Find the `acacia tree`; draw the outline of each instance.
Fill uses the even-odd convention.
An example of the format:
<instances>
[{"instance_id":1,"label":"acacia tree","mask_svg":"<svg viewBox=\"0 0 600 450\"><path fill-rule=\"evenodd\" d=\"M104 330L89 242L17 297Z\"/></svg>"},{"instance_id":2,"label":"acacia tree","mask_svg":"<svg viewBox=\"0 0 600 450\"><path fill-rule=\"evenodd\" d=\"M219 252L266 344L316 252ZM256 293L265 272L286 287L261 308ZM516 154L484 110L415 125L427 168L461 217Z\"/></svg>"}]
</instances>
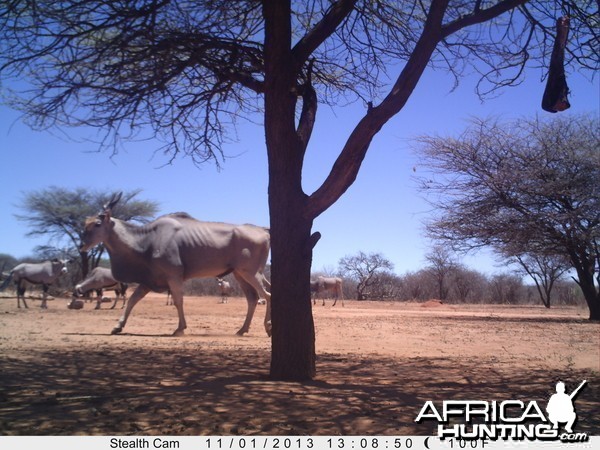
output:
<instances>
[{"instance_id":1,"label":"acacia tree","mask_svg":"<svg viewBox=\"0 0 600 450\"><path fill-rule=\"evenodd\" d=\"M482 93L519 82L526 64L546 66L554 34L554 23L564 5L572 17L565 64L593 68L599 56L594 33L596 2L534 0L459 1L285 0L200 0L195 2L171 0L73 0L55 1L32 0L3 2L0 7L0 77L32 83L8 99L27 114L34 126L86 125L105 129L106 137L101 144L116 147L120 139L139 135L159 137L170 155L186 154L197 163L212 159L219 162L231 120L263 112L269 171L269 198L272 257L273 327L271 377L283 379L306 379L315 376L315 346L309 282L313 248L320 236L312 231L313 220L337 201L355 180L375 134L403 108L427 66L446 69L456 80L473 69L482 75L478 90ZM320 103L334 105L354 100L362 101L365 111L346 141L340 144L340 154L322 185L312 193L302 190L302 168Z\"/></svg>"},{"instance_id":2,"label":"acacia tree","mask_svg":"<svg viewBox=\"0 0 600 450\"><path fill-rule=\"evenodd\" d=\"M25 193L19 207L24 212L15 216L22 221L31 229L26 235L31 237L38 236L44 236L48 238L48 243L43 249L52 253L65 252L78 255L81 272L81 276L85 277L90 270L98 265L104 250L103 246L99 246L85 253L79 250L84 229L84 222L87 217L96 215L109 200L111 194L82 188L69 189L54 186L43 189ZM156 214L158 208L156 202L137 200L140 190L123 193L121 202L115 208L115 215L123 220L133 220L143 223Z\"/></svg>"},{"instance_id":3,"label":"acacia tree","mask_svg":"<svg viewBox=\"0 0 600 450\"><path fill-rule=\"evenodd\" d=\"M600 320L600 161L597 154L600 135L594 115L583 115L544 121L539 119L518 121L514 123L500 123L496 121L476 121L459 139L438 137L423 138L422 156L424 164L432 170L432 176L423 181L422 189L431 194L430 199L439 213L427 226L430 236L465 250L489 246L510 257L526 254L541 257L566 258L577 274L577 281L587 302L592 320Z\"/></svg>"},{"instance_id":4,"label":"acacia tree","mask_svg":"<svg viewBox=\"0 0 600 450\"><path fill-rule=\"evenodd\" d=\"M428 269L435 281L437 288L438 300L446 300L450 289L449 283L449 279L456 270L459 265L448 249L441 245L435 245L426 256L426 260L428 263Z\"/></svg>"}]
</instances>

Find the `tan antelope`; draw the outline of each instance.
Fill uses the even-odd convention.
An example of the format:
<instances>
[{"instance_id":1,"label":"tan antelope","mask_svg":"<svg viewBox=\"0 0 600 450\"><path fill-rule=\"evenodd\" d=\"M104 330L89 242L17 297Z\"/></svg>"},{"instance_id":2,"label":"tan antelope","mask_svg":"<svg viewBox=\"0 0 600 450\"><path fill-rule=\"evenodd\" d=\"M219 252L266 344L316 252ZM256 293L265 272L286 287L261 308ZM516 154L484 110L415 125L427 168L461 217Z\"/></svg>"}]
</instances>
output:
<instances>
[{"instance_id":1,"label":"tan antelope","mask_svg":"<svg viewBox=\"0 0 600 450\"><path fill-rule=\"evenodd\" d=\"M263 274L270 248L270 234L268 229L252 225L238 225L199 221L184 213L178 213L165 215L146 225L138 226L112 217L112 209L122 197L118 194L114 196L98 216L87 219L83 235L81 250L85 251L102 242L110 255L113 276L122 282L139 284L128 300L124 313L113 330L112 334L121 333L134 306L150 291L161 292L170 291L179 316L179 324L173 335L182 335L186 327L183 305L183 281L193 278L220 277L232 273L240 285L246 297L248 306L246 318L237 334L242 335L248 331L258 301L261 296L267 300L267 309L264 324L267 334L271 335L270 284Z\"/></svg>"},{"instance_id":2,"label":"tan antelope","mask_svg":"<svg viewBox=\"0 0 600 450\"><path fill-rule=\"evenodd\" d=\"M329 292L333 295L334 301L333 306L335 306L339 298L342 302L342 306L344 306L343 290L342 285L342 279L337 277L327 277L319 276L317 279L310 282L311 286L311 292L313 296L313 305L316 304L317 297L321 296L322 300L322 305L325 306L325 293Z\"/></svg>"}]
</instances>

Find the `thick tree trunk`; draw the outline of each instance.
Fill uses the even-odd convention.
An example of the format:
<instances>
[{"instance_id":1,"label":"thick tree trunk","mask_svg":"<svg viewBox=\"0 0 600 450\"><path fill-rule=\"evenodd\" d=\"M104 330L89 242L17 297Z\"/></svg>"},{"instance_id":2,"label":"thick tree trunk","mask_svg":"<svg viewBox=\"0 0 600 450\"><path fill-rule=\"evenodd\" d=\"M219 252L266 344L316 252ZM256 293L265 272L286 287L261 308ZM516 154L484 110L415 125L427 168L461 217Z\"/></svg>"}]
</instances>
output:
<instances>
[{"instance_id":1,"label":"thick tree trunk","mask_svg":"<svg viewBox=\"0 0 600 450\"><path fill-rule=\"evenodd\" d=\"M316 375L315 357L315 336L310 293L310 274L312 259L312 248L310 248L310 236L311 222L305 220L291 208L274 208L272 203L271 210L272 260L272 354L270 375L274 380L311 380Z\"/></svg>"},{"instance_id":2,"label":"thick tree trunk","mask_svg":"<svg viewBox=\"0 0 600 450\"><path fill-rule=\"evenodd\" d=\"M594 279L593 274L588 276L579 274L579 285L584 295L584 297L588 306L590 315L589 316L590 320L600 321L600 292L596 287L594 283Z\"/></svg>"},{"instance_id":3,"label":"thick tree trunk","mask_svg":"<svg viewBox=\"0 0 600 450\"><path fill-rule=\"evenodd\" d=\"M589 309L590 314L589 319L598 321L600 318L600 287L595 284L595 274L596 260L590 254L594 255L593 250L589 252L585 251L577 252L572 249L578 247L574 245L568 249L572 264L576 271L578 277L575 280L581 289ZM578 248L585 248L583 245Z\"/></svg>"},{"instance_id":4,"label":"thick tree trunk","mask_svg":"<svg viewBox=\"0 0 600 450\"><path fill-rule=\"evenodd\" d=\"M312 260L312 248L316 240L311 238L312 216L307 213L307 198L302 189L302 170L309 130L312 126L311 119L303 113L300 122L304 131L299 134L296 128L296 109L298 96L295 90L299 68L291 50L291 14L289 1L266 2L262 5L265 23L265 131L269 168L269 200L271 235L272 346L271 377L280 380L309 380L315 376L315 339L310 292L310 271Z\"/></svg>"}]
</instances>

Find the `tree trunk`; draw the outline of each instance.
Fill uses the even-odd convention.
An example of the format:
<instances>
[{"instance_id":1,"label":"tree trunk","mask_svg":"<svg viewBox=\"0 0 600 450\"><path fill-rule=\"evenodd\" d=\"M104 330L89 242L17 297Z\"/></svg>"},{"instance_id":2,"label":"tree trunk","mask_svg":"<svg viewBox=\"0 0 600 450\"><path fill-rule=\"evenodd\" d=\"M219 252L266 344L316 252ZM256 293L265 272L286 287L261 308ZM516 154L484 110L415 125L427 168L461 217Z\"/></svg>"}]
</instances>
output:
<instances>
[{"instance_id":1,"label":"tree trunk","mask_svg":"<svg viewBox=\"0 0 600 450\"><path fill-rule=\"evenodd\" d=\"M89 256L87 252L79 252L80 256L81 264L82 279L86 278L90 270L89 263Z\"/></svg>"},{"instance_id":2,"label":"tree trunk","mask_svg":"<svg viewBox=\"0 0 600 450\"><path fill-rule=\"evenodd\" d=\"M589 320L600 321L600 293L594 283L594 279L593 274L580 273L578 269L578 283L582 291L590 312Z\"/></svg>"},{"instance_id":3,"label":"tree trunk","mask_svg":"<svg viewBox=\"0 0 600 450\"><path fill-rule=\"evenodd\" d=\"M269 167L269 203L271 236L272 349L270 377L281 380L309 380L315 376L315 338L310 291L310 272L312 260L312 250L317 239L311 237L313 217L307 213L308 198L302 189L302 169L308 136L297 132L296 124L297 93L295 89L299 69L291 50L291 10L289 1L263 2L263 13L265 20L265 88L264 92L265 116L265 133ZM298 126L308 132L312 127L313 114L306 115L302 113Z\"/></svg>"},{"instance_id":4,"label":"tree trunk","mask_svg":"<svg viewBox=\"0 0 600 450\"><path fill-rule=\"evenodd\" d=\"M310 292L310 273L312 261L312 248L310 244L310 231L312 222L304 220L300 215L294 212L295 208L276 208L271 205L272 267L272 352L270 375L272 379L301 381L311 379L316 375L315 354L315 335Z\"/></svg>"},{"instance_id":5,"label":"tree trunk","mask_svg":"<svg viewBox=\"0 0 600 450\"><path fill-rule=\"evenodd\" d=\"M576 281L582 291L590 312L589 320L600 320L600 286L596 286L594 277L595 275L596 260L584 251L579 253L569 248L569 253L572 264L576 271L577 275ZM588 253L594 254L592 251Z\"/></svg>"}]
</instances>

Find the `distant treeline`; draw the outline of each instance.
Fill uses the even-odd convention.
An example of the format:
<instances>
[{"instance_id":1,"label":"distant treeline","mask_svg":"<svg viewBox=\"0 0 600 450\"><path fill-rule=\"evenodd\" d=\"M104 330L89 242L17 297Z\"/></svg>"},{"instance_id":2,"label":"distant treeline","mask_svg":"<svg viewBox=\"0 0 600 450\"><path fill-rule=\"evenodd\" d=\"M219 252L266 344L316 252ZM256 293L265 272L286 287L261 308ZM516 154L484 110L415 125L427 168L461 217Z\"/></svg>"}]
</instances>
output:
<instances>
[{"instance_id":1,"label":"distant treeline","mask_svg":"<svg viewBox=\"0 0 600 450\"><path fill-rule=\"evenodd\" d=\"M385 301L425 301L431 299L439 299L446 303L455 304L465 303L486 304L529 305L542 304L535 286L525 284L521 276L515 274L505 273L488 276L473 270L457 267L440 282L439 274L429 268L400 275L386 271L378 274L366 290L357 295L358 280L348 276L342 276L344 295L346 299ZM572 281L558 280L553 288L552 299L552 306L569 305L585 306L585 301L576 283ZM188 280L185 285L185 295L206 296L220 296L220 291L215 278ZM53 295L69 295L73 288L82 278L77 265L73 264L69 269L69 273L59 279L58 283L50 289ZM18 259L6 254L0 254L0 269L6 275L13 267L22 262L37 262L35 258ZM233 290L231 296L244 296L232 274L224 278L229 281ZM109 260L102 260L100 266L110 267ZM270 279L270 266L265 272ZM315 278L323 273L314 273Z\"/></svg>"}]
</instances>

